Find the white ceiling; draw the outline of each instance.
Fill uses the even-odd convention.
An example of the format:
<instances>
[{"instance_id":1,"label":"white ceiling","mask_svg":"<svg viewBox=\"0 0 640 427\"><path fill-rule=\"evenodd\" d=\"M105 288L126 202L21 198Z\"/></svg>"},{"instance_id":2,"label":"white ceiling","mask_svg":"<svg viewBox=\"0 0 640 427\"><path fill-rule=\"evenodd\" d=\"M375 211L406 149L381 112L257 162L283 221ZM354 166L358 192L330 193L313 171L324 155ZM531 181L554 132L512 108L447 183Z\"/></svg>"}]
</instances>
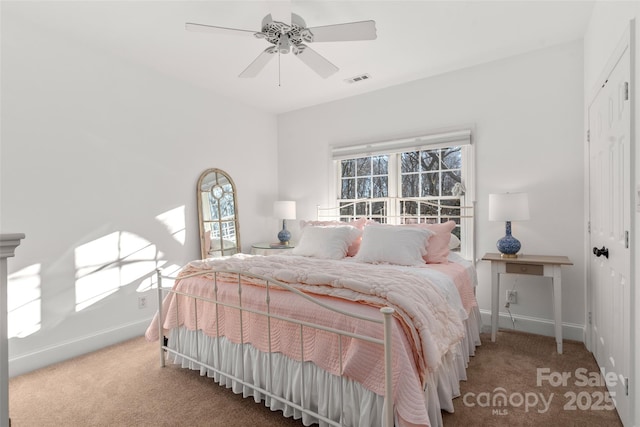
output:
<instances>
[{"instance_id":1,"label":"white ceiling","mask_svg":"<svg viewBox=\"0 0 640 427\"><path fill-rule=\"evenodd\" d=\"M582 38L593 7L592 1L359 1L165 1L86 1L3 2L3 18L28 25L43 26L66 37L75 37L97 50L103 49L131 61L268 112L280 113L359 94L557 44ZM266 41L254 38L185 31L185 22L191 22L259 31L263 16L272 11L278 11L289 3L292 11L302 17L310 27L364 20L376 20L378 39L371 41L312 43L311 47L340 68L339 72L324 80L291 54L281 56L280 83L278 87L278 60L271 61L257 78L243 79L237 77L267 45ZM363 73L369 73L372 79L351 85L343 80Z\"/></svg>"}]
</instances>

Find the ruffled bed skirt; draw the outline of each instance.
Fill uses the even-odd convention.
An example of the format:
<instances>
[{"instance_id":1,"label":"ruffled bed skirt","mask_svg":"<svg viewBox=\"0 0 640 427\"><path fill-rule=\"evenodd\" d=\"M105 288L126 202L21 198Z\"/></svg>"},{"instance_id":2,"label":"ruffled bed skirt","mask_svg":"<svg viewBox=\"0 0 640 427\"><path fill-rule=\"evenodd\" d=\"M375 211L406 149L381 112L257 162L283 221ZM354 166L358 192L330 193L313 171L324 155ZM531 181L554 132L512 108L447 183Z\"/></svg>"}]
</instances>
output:
<instances>
[{"instance_id":1,"label":"ruffled bed skirt","mask_svg":"<svg viewBox=\"0 0 640 427\"><path fill-rule=\"evenodd\" d=\"M201 332L179 328L170 331L168 347L239 378L243 378L245 383L256 384L260 387L295 404L314 411L331 420L340 420L343 413L343 426L378 426L382 424L384 398L364 388L354 381L333 375L309 362L300 363L278 353L262 353L251 346L232 343L225 338L210 338ZM443 426L441 411L453 412L453 398L460 395L459 381L467 379L466 369L470 356L474 355L476 346L480 345L480 331L481 323L479 309L475 306L466 323L466 337L455 350L444 356L440 368L428 376L425 395L431 427ZM238 381L217 373L181 356L170 355L169 359L185 368L199 370L201 375L206 375L238 394L242 393L244 397L252 396L255 402L263 401L272 411L281 410L286 417L300 418L305 426L318 424L323 427L329 424L290 405L252 389Z\"/></svg>"}]
</instances>

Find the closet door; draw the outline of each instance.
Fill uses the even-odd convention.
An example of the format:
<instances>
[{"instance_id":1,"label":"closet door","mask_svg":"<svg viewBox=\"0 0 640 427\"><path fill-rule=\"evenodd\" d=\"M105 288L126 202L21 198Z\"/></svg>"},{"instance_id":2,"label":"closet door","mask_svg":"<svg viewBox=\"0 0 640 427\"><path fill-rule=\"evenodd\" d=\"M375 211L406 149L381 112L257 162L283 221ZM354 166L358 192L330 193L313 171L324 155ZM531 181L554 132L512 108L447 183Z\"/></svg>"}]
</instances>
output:
<instances>
[{"instance_id":1,"label":"closet door","mask_svg":"<svg viewBox=\"0 0 640 427\"><path fill-rule=\"evenodd\" d=\"M590 261L592 350L599 366L605 370L608 388L624 425L631 425L631 399L628 394L631 354L630 342L632 342L630 313L631 297L631 260L630 239L631 197L630 154L631 132L630 107L630 57L629 38L618 50L612 62L613 66L604 81L602 86L589 106L589 133L590 179L589 186L590 208Z\"/></svg>"}]
</instances>

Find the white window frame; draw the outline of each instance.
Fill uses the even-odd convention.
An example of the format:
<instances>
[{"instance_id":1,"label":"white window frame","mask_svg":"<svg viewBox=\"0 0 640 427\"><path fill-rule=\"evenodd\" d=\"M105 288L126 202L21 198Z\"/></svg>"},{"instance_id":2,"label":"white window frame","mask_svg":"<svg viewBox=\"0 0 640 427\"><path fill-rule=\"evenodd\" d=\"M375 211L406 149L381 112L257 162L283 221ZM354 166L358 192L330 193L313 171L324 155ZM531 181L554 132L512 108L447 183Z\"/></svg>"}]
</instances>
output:
<instances>
[{"instance_id":1,"label":"white window frame","mask_svg":"<svg viewBox=\"0 0 640 427\"><path fill-rule=\"evenodd\" d=\"M461 206L465 207L461 212L460 226L462 243L460 253L465 258L475 262L475 222L474 218L475 204L475 147L472 140L472 133L471 128L459 128L450 130L436 132L416 137L354 145L335 146L331 147L331 158L333 170L333 181L329 195L330 199L340 202L341 186L341 174L340 161L343 160L385 154L389 154L388 173L388 197L389 201L400 198L400 153L412 151L430 150L455 146L461 146L462 165L461 170L461 181L466 191L461 198ZM400 219L399 207L401 202L396 203L388 203L389 222L394 223L393 218Z\"/></svg>"}]
</instances>

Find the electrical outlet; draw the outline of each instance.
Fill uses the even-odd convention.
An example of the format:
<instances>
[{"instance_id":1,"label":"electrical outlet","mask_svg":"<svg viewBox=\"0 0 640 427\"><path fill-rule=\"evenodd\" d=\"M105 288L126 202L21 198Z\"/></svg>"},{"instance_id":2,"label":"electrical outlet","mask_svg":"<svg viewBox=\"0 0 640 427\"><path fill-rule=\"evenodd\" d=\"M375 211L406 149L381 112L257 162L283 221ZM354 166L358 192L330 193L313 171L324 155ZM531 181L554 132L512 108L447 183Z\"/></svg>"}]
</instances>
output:
<instances>
[{"instance_id":1,"label":"electrical outlet","mask_svg":"<svg viewBox=\"0 0 640 427\"><path fill-rule=\"evenodd\" d=\"M138 307L139 309L143 309L147 307L147 297L145 296L139 296L138 299Z\"/></svg>"},{"instance_id":2,"label":"electrical outlet","mask_svg":"<svg viewBox=\"0 0 640 427\"><path fill-rule=\"evenodd\" d=\"M506 302L510 304L517 304L517 291L513 290L506 290Z\"/></svg>"}]
</instances>

